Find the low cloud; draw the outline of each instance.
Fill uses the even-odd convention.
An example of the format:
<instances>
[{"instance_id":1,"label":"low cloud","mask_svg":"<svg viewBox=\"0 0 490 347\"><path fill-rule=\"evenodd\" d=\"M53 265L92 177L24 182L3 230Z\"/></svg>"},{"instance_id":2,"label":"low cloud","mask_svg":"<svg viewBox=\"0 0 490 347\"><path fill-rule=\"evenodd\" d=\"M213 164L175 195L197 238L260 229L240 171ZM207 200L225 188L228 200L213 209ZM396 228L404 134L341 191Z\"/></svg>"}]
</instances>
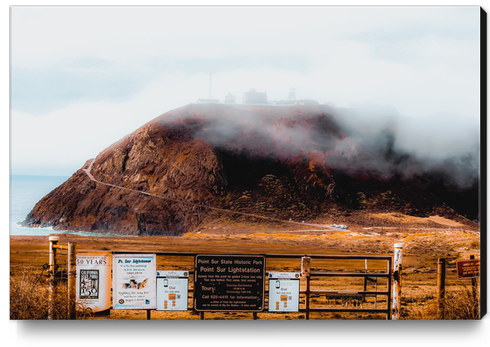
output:
<instances>
[{"instance_id":1,"label":"low cloud","mask_svg":"<svg viewBox=\"0 0 490 347\"><path fill-rule=\"evenodd\" d=\"M251 106L211 107L202 109L206 125L194 135L198 138L202 138L216 147L240 151L245 150L249 155L270 156L283 159L301 155L307 156L314 155L322 160L321 164L336 170L352 174L364 173L386 178L396 175L408 180L416 176L437 175L447 183L459 188L468 188L479 179L479 150L478 123L467 122L453 114L440 114L416 120L404 117L393 107L385 106L366 105L347 108L332 107L320 105L316 112L294 107L283 108L271 106L266 110ZM176 120L171 117L165 120L171 122Z\"/></svg>"}]
</instances>

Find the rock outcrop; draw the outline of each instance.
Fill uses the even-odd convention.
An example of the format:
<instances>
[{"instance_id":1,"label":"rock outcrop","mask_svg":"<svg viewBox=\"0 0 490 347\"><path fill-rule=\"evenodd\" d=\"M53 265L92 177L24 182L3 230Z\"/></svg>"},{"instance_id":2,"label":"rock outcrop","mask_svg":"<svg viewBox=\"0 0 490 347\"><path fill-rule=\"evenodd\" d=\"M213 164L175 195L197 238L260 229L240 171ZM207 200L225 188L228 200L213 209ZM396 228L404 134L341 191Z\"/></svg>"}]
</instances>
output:
<instances>
[{"instance_id":1,"label":"rock outcrop","mask_svg":"<svg viewBox=\"0 0 490 347\"><path fill-rule=\"evenodd\" d=\"M356 210L396 211L419 215L434 213L443 215L456 214L441 198L450 199L456 196L444 188L446 183L426 177L408 176L398 168L392 152L389 157L380 149L370 149L369 155L377 155L390 164L390 173L377 172L356 164L364 154L362 147L346 146L349 141L348 131L339 125L335 109L323 105L291 106L199 105L189 105L161 115L111 146L89 161L69 179L38 202L23 223L30 226L52 226L56 229L86 231L107 232L130 235L178 235L195 229L204 219L224 214L239 216L224 210L267 216L287 220L303 220L325 215ZM474 187L465 193L475 203Z\"/></svg>"}]
</instances>

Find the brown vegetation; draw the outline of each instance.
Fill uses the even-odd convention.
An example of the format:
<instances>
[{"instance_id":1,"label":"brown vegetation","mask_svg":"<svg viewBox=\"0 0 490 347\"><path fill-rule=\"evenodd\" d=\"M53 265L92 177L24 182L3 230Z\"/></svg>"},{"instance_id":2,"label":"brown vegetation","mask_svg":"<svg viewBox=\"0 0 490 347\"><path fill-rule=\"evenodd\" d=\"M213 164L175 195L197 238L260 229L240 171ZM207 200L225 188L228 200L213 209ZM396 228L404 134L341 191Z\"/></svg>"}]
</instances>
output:
<instances>
[{"instance_id":1,"label":"brown vegetation","mask_svg":"<svg viewBox=\"0 0 490 347\"><path fill-rule=\"evenodd\" d=\"M61 282L57 285L53 294L50 294L49 287L46 282L46 271L41 271L37 268L24 268L26 269L10 275L10 320L46 320L50 316L54 319L68 319L68 304L66 283ZM86 317L83 306L78 303L76 307L78 319L82 319ZM53 304L48 305L49 301ZM49 299L53 296L53 300Z\"/></svg>"},{"instance_id":2,"label":"brown vegetation","mask_svg":"<svg viewBox=\"0 0 490 347\"><path fill-rule=\"evenodd\" d=\"M404 314L405 319L430 320L475 320L480 318L480 299L477 288L476 290L476 298L473 294L473 290L470 285L461 282L458 286L452 288L445 294L444 298L440 301L434 298L429 297L424 307L415 309ZM407 303L410 299L405 299L401 301Z\"/></svg>"}]
</instances>

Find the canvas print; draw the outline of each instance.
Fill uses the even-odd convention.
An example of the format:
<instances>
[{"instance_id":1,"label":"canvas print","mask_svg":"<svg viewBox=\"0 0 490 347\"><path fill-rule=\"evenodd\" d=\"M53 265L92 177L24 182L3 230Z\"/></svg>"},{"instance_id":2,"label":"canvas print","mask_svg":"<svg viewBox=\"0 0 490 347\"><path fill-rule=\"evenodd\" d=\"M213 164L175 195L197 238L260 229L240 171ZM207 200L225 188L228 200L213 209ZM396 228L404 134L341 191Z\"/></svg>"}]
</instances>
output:
<instances>
[{"instance_id":1,"label":"canvas print","mask_svg":"<svg viewBox=\"0 0 490 347\"><path fill-rule=\"evenodd\" d=\"M486 313L486 301L480 285L484 282L485 202L481 179L486 167L481 155L484 86L482 53L486 43L481 33L487 16L480 6L181 6L12 6L10 15L11 51L10 164L10 320L480 320Z\"/></svg>"}]
</instances>

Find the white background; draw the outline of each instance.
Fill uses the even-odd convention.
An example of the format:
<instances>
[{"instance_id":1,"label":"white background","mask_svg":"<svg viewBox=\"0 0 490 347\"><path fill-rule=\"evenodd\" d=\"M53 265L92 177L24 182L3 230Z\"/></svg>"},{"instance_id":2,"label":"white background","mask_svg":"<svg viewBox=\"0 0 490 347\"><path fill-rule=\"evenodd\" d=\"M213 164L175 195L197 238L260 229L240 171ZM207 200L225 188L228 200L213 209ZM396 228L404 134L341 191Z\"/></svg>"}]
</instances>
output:
<instances>
[{"instance_id":1,"label":"white background","mask_svg":"<svg viewBox=\"0 0 490 347\"><path fill-rule=\"evenodd\" d=\"M375 346L382 344L397 346L486 346L490 338L490 319L488 315L481 322L451 321L400 321L396 322L368 321L266 322L262 321L252 322L151 322L119 321L104 322L98 321L76 322L24 322L8 321L8 285L4 284L3 289L4 338L5 346L87 346L87 340L93 346L124 344L162 344L164 335L166 344L209 346L238 346L281 345L285 343L289 346ZM2 51L3 72L1 100L4 112L2 128L2 145L4 162L7 163L9 143L9 127L7 113L9 98L8 66L9 62L9 5L38 5L38 2L12 0L1 5ZM483 0L478 2L458 1L413 1L409 2L393 1L382 1L370 2L369 5L460 5L481 5L485 10L490 11L489 0ZM4 197L2 213L4 224L4 256L8 259L7 223L9 219L7 195L9 178L9 172L4 164L2 175ZM305 1L301 5L366 5L364 1ZM86 1L84 5L106 5L134 4L126 1ZM45 1L44 5L80 5L79 1ZM250 1L248 5L278 4L273 1ZM144 1L137 4L162 5L163 1ZM178 4L198 5L200 1L188 2L180 2ZM296 2L284 1L279 4L299 4ZM211 3L217 5L231 3L228 1ZM6 265L4 278L8 277ZM136 328L138 333L129 333Z\"/></svg>"}]
</instances>

